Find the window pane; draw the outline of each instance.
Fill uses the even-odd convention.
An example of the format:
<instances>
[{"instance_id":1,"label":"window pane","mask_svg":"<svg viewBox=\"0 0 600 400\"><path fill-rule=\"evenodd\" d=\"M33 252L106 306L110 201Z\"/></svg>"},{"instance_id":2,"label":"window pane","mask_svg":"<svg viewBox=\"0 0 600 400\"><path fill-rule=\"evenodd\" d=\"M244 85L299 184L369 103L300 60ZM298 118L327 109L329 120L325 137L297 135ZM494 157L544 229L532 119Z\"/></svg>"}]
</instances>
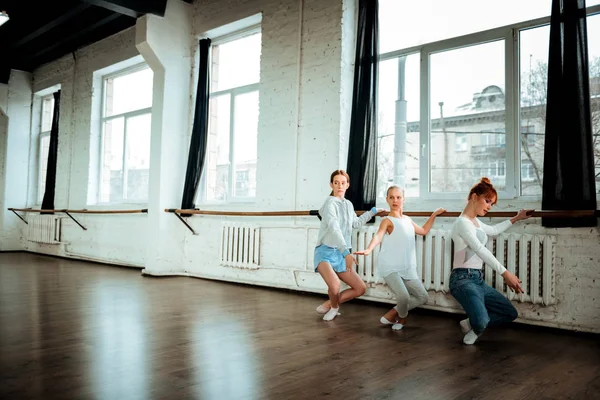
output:
<instances>
[{"instance_id":1,"label":"window pane","mask_svg":"<svg viewBox=\"0 0 600 400\"><path fill-rule=\"evenodd\" d=\"M489 162L497 163L506 161L505 114L505 79L504 40L437 53L430 56L430 116L430 154L431 176L430 191L435 192L466 192L482 176L488 176L499 191L505 189L505 176L501 176L496 172L490 177ZM458 140L462 148L466 139L466 151L455 151Z\"/></svg>"},{"instance_id":2,"label":"window pane","mask_svg":"<svg viewBox=\"0 0 600 400\"><path fill-rule=\"evenodd\" d=\"M380 36L380 52L382 53L482 31L550 15L551 7L551 0L515 0L493 1L469 0L451 1L429 0L410 1L388 0L379 0ZM588 0L587 5L592 5Z\"/></svg>"},{"instance_id":3,"label":"window pane","mask_svg":"<svg viewBox=\"0 0 600 400\"><path fill-rule=\"evenodd\" d=\"M587 18L589 59L590 103L592 118L592 127L595 160L596 182L596 191L600 194L600 13Z\"/></svg>"},{"instance_id":4,"label":"window pane","mask_svg":"<svg viewBox=\"0 0 600 400\"><path fill-rule=\"evenodd\" d=\"M126 186L127 189L126 196L127 201L144 202L148 200L149 175L151 130L151 113L138 116L127 119L127 148L126 167L127 165Z\"/></svg>"},{"instance_id":5,"label":"window pane","mask_svg":"<svg viewBox=\"0 0 600 400\"><path fill-rule=\"evenodd\" d=\"M48 161L49 151L50 135L44 135L40 137L40 154L39 177L38 200L40 204L42 202L45 191L45 187L47 171L47 165Z\"/></svg>"},{"instance_id":6,"label":"window pane","mask_svg":"<svg viewBox=\"0 0 600 400\"><path fill-rule=\"evenodd\" d=\"M235 96L234 133L235 175L234 197L255 197L256 191L257 140L258 121L259 111L259 100L258 91Z\"/></svg>"},{"instance_id":7,"label":"window pane","mask_svg":"<svg viewBox=\"0 0 600 400\"><path fill-rule=\"evenodd\" d=\"M51 131L54 108L54 96L48 96L43 98L42 103L42 109L41 128L41 132L47 132Z\"/></svg>"},{"instance_id":8,"label":"window pane","mask_svg":"<svg viewBox=\"0 0 600 400\"><path fill-rule=\"evenodd\" d=\"M229 162L230 156L229 152L230 124L230 95L227 94L210 99L209 110L210 119L209 124L208 153L208 161L206 170L207 174L206 182L207 188L206 196L208 201L222 200L226 200L229 181Z\"/></svg>"},{"instance_id":9,"label":"window pane","mask_svg":"<svg viewBox=\"0 0 600 400\"><path fill-rule=\"evenodd\" d=\"M549 37L549 25L526 30L520 32L520 86L521 90L520 113L521 195L541 195L542 189L546 110Z\"/></svg>"},{"instance_id":10,"label":"window pane","mask_svg":"<svg viewBox=\"0 0 600 400\"><path fill-rule=\"evenodd\" d=\"M260 74L261 38L261 34L257 33L239 39L213 46L212 53L211 92L215 92L259 82Z\"/></svg>"},{"instance_id":11,"label":"window pane","mask_svg":"<svg viewBox=\"0 0 600 400\"><path fill-rule=\"evenodd\" d=\"M103 144L103 148L101 180L100 202L121 202L123 199L123 155L124 133L124 118L118 118L104 123Z\"/></svg>"},{"instance_id":12,"label":"window pane","mask_svg":"<svg viewBox=\"0 0 600 400\"><path fill-rule=\"evenodd\" d=\"M378 143L379 147L378 162L378 197L384 197L388 186L395 184L405 187L407 197L417 197L419 193L419 176L420 110L420 54L414 54L404 57L405 61L400 58L384 61L379 63L378 112ZM407 131L404 139L400 138L406 145L404 159L395 160L394 149L397 121L406 123ZM399 99L399 88L403 92L406 106L406 113L396 115L396 109ZM395 182L394 173L394 165L404 165L404 182ZM404 87L399 87L399 76L403 76L401 83Z\"/></svg>"},{"instance_id":13,"label":"window pane","mask_svg":"<svg viewBox=\"0 0 600 400\"><path fill-rule=\"evenodd\" d=\"M105 105L104 116L108 116L115 115L150 107L152 106L153 74L151 69L147 67L144 69L118 76L105 79Z\"/></svg>"}]
</instances>

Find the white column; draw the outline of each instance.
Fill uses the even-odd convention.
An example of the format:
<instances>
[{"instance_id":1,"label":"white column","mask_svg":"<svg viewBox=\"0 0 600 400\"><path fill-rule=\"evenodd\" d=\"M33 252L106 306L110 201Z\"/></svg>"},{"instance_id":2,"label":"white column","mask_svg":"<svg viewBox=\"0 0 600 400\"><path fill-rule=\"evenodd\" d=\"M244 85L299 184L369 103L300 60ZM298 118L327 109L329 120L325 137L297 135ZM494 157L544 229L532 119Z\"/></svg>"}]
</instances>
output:
<instances>
[{"instance_id":1,"label":"white column","mask_svg":"<svg viewBox=\"0 0 600 400\"><path fill-rule=\"evenodd\" d=\"M190 5L178 0L169 0L164 18L148 15L138 19L136 29L136 46L154 73L151 137L148 215L148 249L145 273L157 275L183 271L183 246L187 229L173 214L165 213L163 209L180 207L184 180L191 123L190 108L190 93L192 57L191 53L194 43L192 32Z\"/></svg>"},{"instance_id":2,"label":"white column","mask_svg":"<svg viewBox=\"0 0 600 400\"><path fill-rule=\"evenodd\" d=\"M21 230L24 224L11 212L6 209L10 207L19 208L26 206L27 194L29 152L32 91L32 81L30 73L12 70L8 85L0 85L0 240L0 251L21 250Z\"/></svg>"}]
</instances>

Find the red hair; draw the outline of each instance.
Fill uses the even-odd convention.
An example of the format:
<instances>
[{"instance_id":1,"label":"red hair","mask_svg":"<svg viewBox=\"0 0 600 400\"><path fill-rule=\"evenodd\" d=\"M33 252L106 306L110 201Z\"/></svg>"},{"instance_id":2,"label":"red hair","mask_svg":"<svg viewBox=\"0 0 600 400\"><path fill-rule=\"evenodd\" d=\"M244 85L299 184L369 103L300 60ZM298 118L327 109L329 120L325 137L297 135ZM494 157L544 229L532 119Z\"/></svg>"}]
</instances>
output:
<instances>
[{"instance_id":1,"label":"red hair","mask_svg":"<svg viewBox=\"0 0 600 400\"><path fill-rule=\"evenodd\" d=\"M472 187L469 193L468 198L470 200L472 195L475 194L480 197L482 196L493 201L494 205L497 201L497 192L490 180L486 177L482 177L480 181Z\"/></svg>"},{"instance_id":2,"label":"red hair","mask_svg":"<svg viewBox=\"0 0 600 400\"><path fill-rule=\"evenodd\" d=\"M343 170L338 170L340 169L333 171L330 177L330 183L333 183L334 179L336 176L340 175L344 176L347 180L348 184L350 183L350 178L348 174ZM334 193L335 192L331 191L330 196L334 194Z\"/></svg>"}]
</instances>

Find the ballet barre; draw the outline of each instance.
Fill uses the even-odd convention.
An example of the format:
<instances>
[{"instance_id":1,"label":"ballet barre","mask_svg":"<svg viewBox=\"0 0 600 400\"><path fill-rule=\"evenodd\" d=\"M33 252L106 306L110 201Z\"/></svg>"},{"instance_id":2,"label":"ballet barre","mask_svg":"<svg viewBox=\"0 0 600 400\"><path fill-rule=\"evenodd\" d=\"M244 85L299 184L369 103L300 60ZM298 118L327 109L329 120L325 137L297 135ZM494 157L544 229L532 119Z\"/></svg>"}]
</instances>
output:
<instances>
[{"instance_id":1,"label":"ballet barre","mask_svg":"<svg viewBox=\"0 0 600 400\"><path fill-rule=\"evenodd\" d=\"M215 216L235 216L258 217L268 217L289 216L293 217L304 216L319 216L318 210L298 211L220 211L193 209L164 209L165 212L175 214L178 219L196 236L196 231L180 216L202 215ZM566 211L556 210L545 210L541 211L534 211L530 216L536 218L571 218L600 217L600 210L570 210ZM497 212L489 212L484 216L487 218L511 218L518 214L518 211L499 211ZM402 214L412 217L428 217L434 212L430 211L407 211ZM461 212L447 211L437 216L440 217L459 217ZM382 217L388 215L389 211L382 211L375 215ZM356 211L356 215L362 215L365 211Z\"/></svg>"},{"instance_id":2,"label":"ballet barre","mask_svg":"<svg viewBox=\"0 0 600 400\"><path fill-rule=\"evenodd\" d=\"M68 209L44 209L22 208L8 208L9 211L11 211L20 219L26 224L29 224L18 212L46 214L64 213L70 218L79 226L84 230L87 230L79 221L72 216L72 214L126 214L147 213L149 209L140 209L118 210L106 210Z\"/></svg>"}]
</instances>

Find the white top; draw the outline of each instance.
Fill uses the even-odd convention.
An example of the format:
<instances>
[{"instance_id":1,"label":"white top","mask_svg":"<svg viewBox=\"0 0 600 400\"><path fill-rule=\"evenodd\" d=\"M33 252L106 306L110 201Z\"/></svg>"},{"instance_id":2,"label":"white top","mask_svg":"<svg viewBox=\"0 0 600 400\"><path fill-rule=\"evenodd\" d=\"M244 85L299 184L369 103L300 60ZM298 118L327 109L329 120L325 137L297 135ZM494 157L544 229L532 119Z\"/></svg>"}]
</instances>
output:
<instances>
[{"instance_id":1,"label":"white top","mask_svg":"<svg viewBox=\"0 0 600 400\"><path fill-rule=\"evenodd\" d=\"M402 278L408 280L419 279L417 272L415 231L411 218L404 216L401 218L391 217L387 217L392 223L394 228L390 235L386 232L382 240L377 263L377 274L384 278L388 275L395 272L399 272Z\"/></svg>"},{"instance_id":2,"label":"white top","mask_svg":"<svg viewBox=\"0 0 600 400\"><path fill-rule=\"evenodd\" d=\"M340 199L334 196L329 196L319 211L319 215L322 217L316 246L324 244L330 247L336 248L342 252L351 248L351 239L352 229L360 227L370 220L375 215L372 211L367 211L358 218L355 212L352 203L346 199Z\"/></svg>"},{"instance_id":3,"label":"white top","mask_svg":"<svg viewBox=\"0 0 600 400\"><path fill-rule=\"evenodd\" d=\"M465 268L482 269L483 263L484 262L500 274L504 273L506 269L485 246L489 236L496 236L512 226L511 220L507 220L499 224L492 226L486 225L476 218L477 226L472 221L461 215L456 221L453 226L451 236L454 243L454 257L453 268Z\"/></svg>"}]
</instances>

